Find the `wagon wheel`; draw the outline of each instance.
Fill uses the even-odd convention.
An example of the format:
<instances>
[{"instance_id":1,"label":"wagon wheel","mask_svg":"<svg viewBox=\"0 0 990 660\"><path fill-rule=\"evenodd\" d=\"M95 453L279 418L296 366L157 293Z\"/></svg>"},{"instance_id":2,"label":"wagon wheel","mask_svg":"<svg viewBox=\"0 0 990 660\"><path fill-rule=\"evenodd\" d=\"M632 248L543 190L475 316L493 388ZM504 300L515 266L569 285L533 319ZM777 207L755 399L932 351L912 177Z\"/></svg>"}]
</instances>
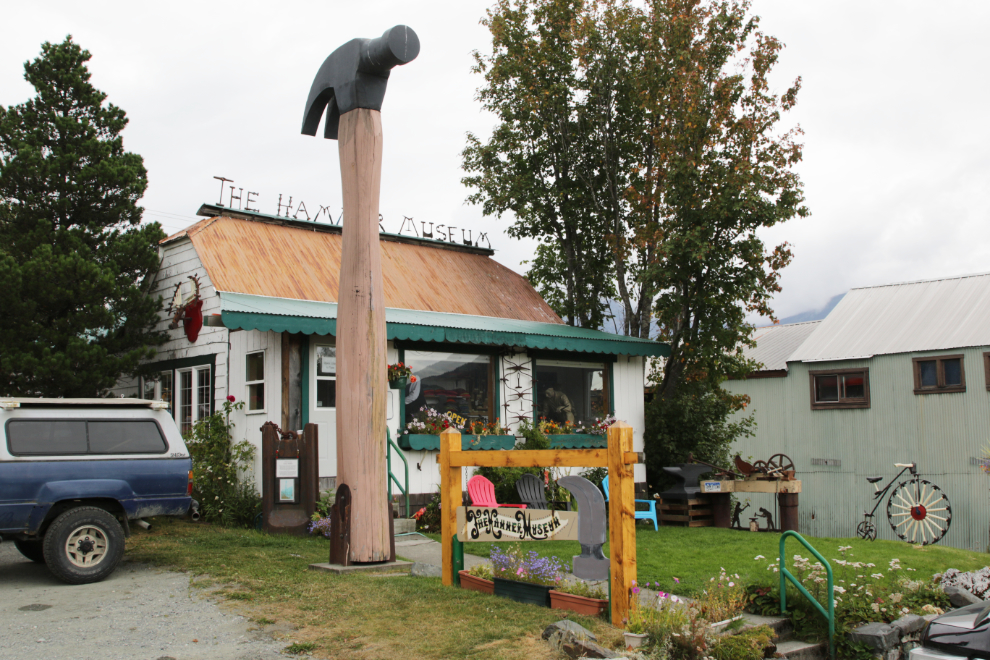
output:
<instances>
[{"instance_id":1,"label":"wagon wheel","mask_svg":"<svg viewBox=\"0 0 990 660\"><path fill-rule=\"evenodd\" d=\"M775 474L782 476L786 471L795 471L794 463L786 454L779 453L770 457L770 458L767 462L768 470Z\"/></svg>"},{"instance_id":2,"label":"wagon wheel","mask_svg":"<svg viewBox=\"0 0 990 660\"><path fill-rule=\"evenodd\" d=\"M875 541L877 532L875 525L869 521L863 521L859 523L856 531L858 537L866 540Z\"/></svg>"},{"instance_id":3,"label":"wagon wheel","mask_svg":"<svg viewBox=\"0 0 990 660\"><path fill-rule=\"evenodd\" d=\"M768 471L768 466L767 462L760 460L756 460L752 465L754 475L755 473L766 474Z\"/></svg>"},{"instance_id":4,"label":"wagon wheel","mask_svg":"<svg viewBox=\"0 0 990 660\"><path fill-rule=\"evenodd\" d=\"M907 542L924 545L936 543L945 535L949 528L952 516L951 506L948 498L938 486L928 481L916 478L900 483L888 498L887 513L889 522L896 535Z\"/></svg>"}]
</instances>

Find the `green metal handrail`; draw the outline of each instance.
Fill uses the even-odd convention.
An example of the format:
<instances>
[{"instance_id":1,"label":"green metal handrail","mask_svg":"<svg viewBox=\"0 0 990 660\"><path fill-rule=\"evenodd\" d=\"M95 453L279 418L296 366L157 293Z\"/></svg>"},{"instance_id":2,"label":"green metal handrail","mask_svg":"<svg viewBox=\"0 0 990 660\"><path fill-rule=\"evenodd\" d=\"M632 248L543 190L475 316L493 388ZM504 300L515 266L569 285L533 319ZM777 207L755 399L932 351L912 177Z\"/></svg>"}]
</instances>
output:
<instances>
[{"instance_id":1,"label":"green metal handrail","mask_svg":"<svg viewBox=\"0 0 990 660\"><path fill-rule=\"evenodd\" d=\"M387 451L387 467L389 480L396 485L404 496L405 506L405 517L408 518L410 514L409 496L408 492L409 472L408 462L400 448L391 438L390 430L387 429L387 435L388 445L396 451L404 464L404 472L405 486L399 483L397 479L391 470L391 451Z\"/></svg>"},{"instance_id":2,"label":"green metal handrail","mask_svg":"<svg viewBox=\"0 0 990 660\"><path fill-rule=\"evenodd\" d=\"M798 590L828 621L829 646L830 656L834 660L835 656L834 638L835 632L834 596L833 571L827 560L804 539L801 535L794 531L786 531L781 536L779 544L780 568L780 593L781 613L786 615L786 585L785 578L791 582ZM827 589L828 607L827 611L786 568L785 542L789 536L794 537L824 565L827 575Z\"/></svg>"}]
</instances>

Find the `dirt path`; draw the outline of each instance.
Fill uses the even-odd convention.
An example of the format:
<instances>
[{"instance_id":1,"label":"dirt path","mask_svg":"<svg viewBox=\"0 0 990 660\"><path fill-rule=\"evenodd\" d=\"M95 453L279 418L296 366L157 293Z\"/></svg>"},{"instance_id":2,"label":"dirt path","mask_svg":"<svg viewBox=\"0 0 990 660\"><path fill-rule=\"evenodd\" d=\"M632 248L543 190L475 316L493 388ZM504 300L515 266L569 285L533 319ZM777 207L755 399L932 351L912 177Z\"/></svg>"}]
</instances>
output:
<instances>
[{"instance_id":1,"label":"dirt path","mask_svg":"<svg viewBox=\"0 0 990 660\"><path fill-rule=\"evenodd\" d=\"M263 632L251 621L209 600L201 590L191 587L189 576L124 561L115 573L103 582L87 585L66 585L54 579L44 565L32 563L21 556L12 543L1 543L0 549L0 654L6 660L120 660L142 659L207 660L286 660L280 652L291 640L274 641L270 635L271 627Z\"/></svg>"}]
</instances>

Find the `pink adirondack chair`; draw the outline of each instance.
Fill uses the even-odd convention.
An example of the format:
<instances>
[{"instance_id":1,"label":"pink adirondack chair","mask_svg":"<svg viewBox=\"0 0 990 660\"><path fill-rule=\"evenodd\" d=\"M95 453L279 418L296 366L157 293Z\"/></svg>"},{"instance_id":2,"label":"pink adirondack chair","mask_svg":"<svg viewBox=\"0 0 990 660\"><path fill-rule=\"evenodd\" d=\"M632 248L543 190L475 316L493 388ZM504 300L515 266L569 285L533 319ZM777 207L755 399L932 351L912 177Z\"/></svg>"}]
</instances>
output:
<instances>
[{"instance_id":1,"label":"pink adirondack chair","mask_svg":"<svg viewBox=\"0 0 990 660\"><path fill-rule=\"evenodd\" d=\"M473 506L482 507L512 507L525 509L527 504L501 504L497 503L495 495L494 486L490 480L480 475L475 475L469 480L467 485L470 498Z\"/></svg>"}]
</instances>

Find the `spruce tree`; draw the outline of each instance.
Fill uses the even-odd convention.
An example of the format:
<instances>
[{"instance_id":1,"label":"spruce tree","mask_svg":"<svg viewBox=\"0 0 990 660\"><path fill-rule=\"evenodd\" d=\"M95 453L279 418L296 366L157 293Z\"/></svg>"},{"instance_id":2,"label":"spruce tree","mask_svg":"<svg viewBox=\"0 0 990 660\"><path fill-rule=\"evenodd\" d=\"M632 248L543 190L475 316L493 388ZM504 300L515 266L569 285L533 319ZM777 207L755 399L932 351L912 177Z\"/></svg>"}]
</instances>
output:
<instances>
[{"instance_id":1,"label":"spruce tree","mask_svg":"<svg viewBox=\"0 0 990 660\"><path fill-rule=\"evenodd\" d=\"M41 57L25 64L25 79L34 86L37 95L23 104L0 109L0 396L92 397L104 395L122 375L135 374L142 359L151 358L165 337L154 330L162 300L148 296L146 289L158 267L157 242L165 235L157 223L141 224L142 209L137 203L147 187L147 174L141 156L125 151L120 133L128 123L124 110L105 102L107 95L90 84L89 54L68 36L62 44L43 43Z\"/></svg>"}]
</instances>

